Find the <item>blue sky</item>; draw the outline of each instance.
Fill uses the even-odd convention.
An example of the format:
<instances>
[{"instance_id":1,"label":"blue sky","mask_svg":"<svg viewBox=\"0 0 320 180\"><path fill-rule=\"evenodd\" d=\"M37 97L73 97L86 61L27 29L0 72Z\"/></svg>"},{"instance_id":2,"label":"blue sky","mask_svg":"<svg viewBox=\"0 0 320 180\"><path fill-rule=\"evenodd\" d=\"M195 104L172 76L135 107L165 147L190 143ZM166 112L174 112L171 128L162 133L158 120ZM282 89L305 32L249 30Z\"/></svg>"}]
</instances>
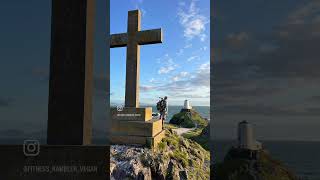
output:
<instances>
[{"instance_id":1,"label":"blue sky","mask_svg":"<svg viewBox=\"0 0 320 180\"><path fill-rule=\"evenodd\" d=\"M182 105L185 98L191 100L192 104L205 106L209 104L210 95L209 76L210 71L209 66L209 56L210 28L209 24L210 18L210 11L209 0L174 0L155 1L139 0L111 0L111 6L110 28L111 34L127 32L127 18L129 10L139 9L142 13L141 26L142 30L162 28L164 39L162 44L147 45L141 46L140 79L140 104L155 104L159 96L168 96L170 105ZM124 102L126 55L126 48L112 48L110 55L111 67L110 78L111 94L111 103L120 104Z\"/></svg>"}]
</instances>

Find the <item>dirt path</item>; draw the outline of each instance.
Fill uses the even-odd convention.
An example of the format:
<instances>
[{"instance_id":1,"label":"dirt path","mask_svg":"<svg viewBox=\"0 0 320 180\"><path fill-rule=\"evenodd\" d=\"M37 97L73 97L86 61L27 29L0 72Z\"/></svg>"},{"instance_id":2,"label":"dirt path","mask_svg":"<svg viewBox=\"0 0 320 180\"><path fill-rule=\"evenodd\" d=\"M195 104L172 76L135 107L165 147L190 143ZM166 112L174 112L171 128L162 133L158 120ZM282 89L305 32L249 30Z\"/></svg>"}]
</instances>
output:
<instances>
[{"instance_id":1,"label":"dirt path","mask_svg":"<svg viewBox=\"0 0 320 180\"><path fill-rule=\"evenodd\" d=\"M178 128L174 129L171 130L175 131L178 135L181 135L190 131L194 130L196 128Z\"/></svg>"}]
</instances>

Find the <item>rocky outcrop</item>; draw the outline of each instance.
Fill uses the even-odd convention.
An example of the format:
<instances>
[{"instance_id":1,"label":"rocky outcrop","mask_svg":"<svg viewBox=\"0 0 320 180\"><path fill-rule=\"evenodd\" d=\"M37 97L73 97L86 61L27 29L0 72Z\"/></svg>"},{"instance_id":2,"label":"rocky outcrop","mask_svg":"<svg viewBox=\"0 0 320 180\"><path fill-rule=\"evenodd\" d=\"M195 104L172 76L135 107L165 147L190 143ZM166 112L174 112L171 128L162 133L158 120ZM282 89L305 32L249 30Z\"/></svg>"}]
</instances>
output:
<instances>
[{"instance_id":1,"label":"rocky outcrop","mask_svg":"<svg viewBox=\"0 0 320 180\"><path fill-rule=\"evenodd\" d=\"M208 120L204 118L196 111L192 109L188 111L186 111L182 110L178 113L174 115L171 119L169 123L177 125L181 127L188 128L199 127L203 127L207 126L208 122Z\"/></svg>"},{"instance_id":2,"label":"rocky outcrop","mask_svg":"<svg viewBox=\"0 0 320 180\"><path fill-rule=\"evenodd\" d=\"M209 179L210 167L209 169L210 161L210 153L204 149L197 143L193 141L177 135L176 133L169 129L170 130L166 130L166 136L159 144L157 149L151 150L143 147L122 145L111 145L110 166L110 173L111 179L141 179L148 180L155 179L160 180L171 179L175 180L200 179Z\"/></svg>"},{"instance_id":3,"label":"rocky outcrop","mask_svg":"<svg viewBox=\"0 0 320 180\"><path fill-rule=\"evenodd\" d=\"M297 180L297 177L280 162L271 158L270 154L265 150L252 151L235 148L231 148L225 157L224 162L216 164L212 166L213 175L213 179L226 180Z\"/></svg>"},{"instance_id":4,"label":"rocky outcrop","mask_svg":"<svg viewBox=\"0 0 320 180\"><path fill-rule=\"evenodd\" d=\"M151 172L150 168L144 167L144 166L141 160L141 156L145 154L150 153L148 149L139 147L132 146L118 145L112 145L110 149L110 165L111 179L122 179L126 178L131 179L144 179L146 180L150 179L151 180Z\"/></svg>"}]
</instances>

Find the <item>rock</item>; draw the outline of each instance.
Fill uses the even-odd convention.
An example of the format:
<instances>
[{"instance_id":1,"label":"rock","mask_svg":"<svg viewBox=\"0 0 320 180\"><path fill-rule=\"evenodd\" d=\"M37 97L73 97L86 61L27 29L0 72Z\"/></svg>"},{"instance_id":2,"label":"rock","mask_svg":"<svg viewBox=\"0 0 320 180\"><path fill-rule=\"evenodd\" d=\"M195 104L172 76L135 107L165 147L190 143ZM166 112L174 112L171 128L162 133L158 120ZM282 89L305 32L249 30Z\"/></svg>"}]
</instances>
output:
<instances>
[{"instance_id":1,"label":"rock","mask_svg":"<svg viewBox=\"0 0 320 180\"><path fill-rule=\"evenodd\" d=\"M186 171L181 171L179 172L180 180L188 180L188 176Z\"/></svg>"},{"instance_id":2,"label":"rock","mask_svg":"<svg viewBox=\"0 0 320 180\"><path fill-rule=\"evenodd\" d=\"M225 180L297 180L298 178L280 162L271 158L270 154L268 154L266 150L260 150L253 152L248 152L251 150L245 150L237 148L231 148L225 157L223 162L216 164L212 166L212 171L215 172L213 176L214 179Z\"/></svg>"},{"instance_id":3,"label":"rock","mask_svg":"<svg viewBox=\"0 0 320 180\"><path fill-rule=\"evenodd\" d=\"M209 165L210 153L201 147L200 145L193 141L179 136L173 132L166 130L166 137L159 143L158 148L153 151L144 147L123 145L112 145L110 151L110 175L111 179L132 179L136 180L141 179L147 180L151 179L164 180L171 179L175 180L193 179L209 179L210 170ZM197 151L197 154L193 153Z\"/></svg>"},{"instance_id":4,"label":"rock","mask_svg":"<svg viewBox=\"0 0 320 180\"><path fill-rule=\"evenodd\" d=\"M199 127L203 127L207 126L208 122L208 120L207 120L201 116L198 112L192 109L188 111L182 110L180 112L174 115L171 119L169 123L177 125L181 127L187 128L191 128L199 126Z\"/></svg>"},{"instance_id":5,"label":"rock","mask_svg":"<svg viewBox=\"0 0 320 180\"><path fill-rule=\"evenodd\" d=\"M110 174L112 178L117 179L138 179L151 180L151 172L150 168L145 167L142 162L140 158L141 155L148 150L144 148L132 146L117 145L113 145L110 150L111 154L110 159Z\"/></svg>"}]
</instances>

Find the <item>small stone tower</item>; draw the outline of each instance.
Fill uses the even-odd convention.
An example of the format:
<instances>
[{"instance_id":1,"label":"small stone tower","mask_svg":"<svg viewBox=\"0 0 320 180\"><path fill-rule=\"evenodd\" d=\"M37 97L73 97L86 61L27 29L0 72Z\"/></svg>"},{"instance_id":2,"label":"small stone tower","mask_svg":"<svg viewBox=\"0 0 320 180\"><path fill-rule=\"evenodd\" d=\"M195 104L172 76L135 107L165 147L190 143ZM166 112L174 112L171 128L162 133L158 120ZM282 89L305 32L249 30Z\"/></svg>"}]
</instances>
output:
<instances>
[{"instance_id":1,"label":"small stone tower","mask_svg":"<svg viewBox=\"0 0 320 180\"><path fill-rule=\"evenodd\" d=\"M241 121L238 125L238 148L252 150L257 150L261 149L261 143L256 141L253 134L253 130L252 126L249 122L245 121Z\"/></svg>"}]
</instances>

